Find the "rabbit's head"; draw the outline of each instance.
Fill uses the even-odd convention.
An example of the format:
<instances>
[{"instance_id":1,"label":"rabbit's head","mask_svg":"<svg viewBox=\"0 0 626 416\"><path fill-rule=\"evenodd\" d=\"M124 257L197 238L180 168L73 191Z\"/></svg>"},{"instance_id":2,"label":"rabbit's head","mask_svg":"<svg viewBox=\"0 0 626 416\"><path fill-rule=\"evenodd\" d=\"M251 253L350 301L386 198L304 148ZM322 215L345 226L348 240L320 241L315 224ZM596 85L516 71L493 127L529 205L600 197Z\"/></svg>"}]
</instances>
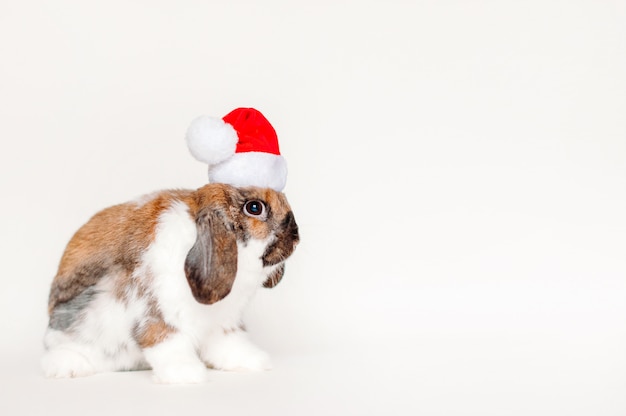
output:
<instances>
[{"instance_id":1,"label":"rabbit's head","mask_svg":"<svg viewBox=\"0 0 626 416\"><path fill-rule=\"evenodd\" d=\"M267 245L259 261L268 269L268 276L264 283L264 287L274 287L281 279L284 272L284 262L293 252L299 240L298 228L290 206L284 194L269 188L246 187L240 188L222 184L209 184L199 189L196 193L194 214L197 228L197 239L187 256L185 263L185 273L195 299L202 304L212 304L222 299L229 294L237 274L238 260L238 246L244 247L252 240L258 240Z\"/></svg>"}]
</instances>

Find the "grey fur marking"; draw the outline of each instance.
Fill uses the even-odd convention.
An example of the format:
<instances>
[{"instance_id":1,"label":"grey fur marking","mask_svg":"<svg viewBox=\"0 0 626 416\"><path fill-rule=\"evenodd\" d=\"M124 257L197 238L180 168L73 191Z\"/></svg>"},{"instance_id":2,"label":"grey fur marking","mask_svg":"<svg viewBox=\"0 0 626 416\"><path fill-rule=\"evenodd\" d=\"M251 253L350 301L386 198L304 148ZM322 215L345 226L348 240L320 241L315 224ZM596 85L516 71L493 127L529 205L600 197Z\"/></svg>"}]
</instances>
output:
<instances>
[{"instance_id":1,"label":"grey fur marking","mask_svg":"<svg viewBox=\"0 0 626 416\"><path fill-rule=\"evenodd\" d=\"M81 312L93 299L99 292L92 286L90 286L81 293L68 301L57 305L51 313L49 324L50 328L63 331L71 327L80 317Z\"/></svg>"}]
</instances>

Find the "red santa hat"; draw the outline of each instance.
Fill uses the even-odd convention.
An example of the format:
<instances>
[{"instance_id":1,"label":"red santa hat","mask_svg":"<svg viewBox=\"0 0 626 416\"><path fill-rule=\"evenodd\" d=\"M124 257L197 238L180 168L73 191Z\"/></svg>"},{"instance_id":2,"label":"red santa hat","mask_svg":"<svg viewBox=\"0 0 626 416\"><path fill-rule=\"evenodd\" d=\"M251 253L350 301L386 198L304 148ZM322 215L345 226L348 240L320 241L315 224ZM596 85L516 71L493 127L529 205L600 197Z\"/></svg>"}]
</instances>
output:
<instances>
[{"instance_id":1,"label":"red santa hat","mask_svg":"<svg viewBox=\"0 0 626 416\"><path fill-rule=\"evenodd\" d=\"M237 108L221 119L208 116L201 116L194 120L189 127L186 135L186 139L190 152L196 159L209 164L209 181L216 183L226 183L235 186L254 186L271 188L278 191L282 191L286 183L287 171L286 161L280 154L276 132L267 119L257 110L253 108Z\"/></svg>"}]
</instances>

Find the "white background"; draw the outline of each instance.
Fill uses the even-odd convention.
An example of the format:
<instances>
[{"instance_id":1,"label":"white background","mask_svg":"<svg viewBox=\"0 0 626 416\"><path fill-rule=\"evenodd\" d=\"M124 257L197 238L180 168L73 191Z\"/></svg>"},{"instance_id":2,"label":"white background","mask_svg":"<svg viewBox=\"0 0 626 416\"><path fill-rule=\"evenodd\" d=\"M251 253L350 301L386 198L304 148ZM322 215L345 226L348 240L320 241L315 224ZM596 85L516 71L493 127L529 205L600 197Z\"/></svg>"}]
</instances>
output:
<instances>
[{"instance_id":1,"label":"white background","mask_svg":"<svg viewBox=\"0 0 626 416\"><path fill-rule=\"evenodd\" d=\"M0 411L1 415L156 414L175 413L321 415L349 414L474 415L626 415L626 2L601 0L481 1L477 0L349 1L0 1L0 6L0 154L2 275L0 279ZM276 128L290 169L286 192L299 222L302 240L279 287L259 293L246 318L253 339L273 356L274 370L261 374L213 373L209 384L186 386L153 385L148 372L104 374L77 380L45 380L38 369L48 290L63 249L73 232L98 210L160 188L199 188L207 180L206 166L192 159L182 138L190 121L200 114L222 116L239 105L261 109Z\"/></svg>"}]
</instances>

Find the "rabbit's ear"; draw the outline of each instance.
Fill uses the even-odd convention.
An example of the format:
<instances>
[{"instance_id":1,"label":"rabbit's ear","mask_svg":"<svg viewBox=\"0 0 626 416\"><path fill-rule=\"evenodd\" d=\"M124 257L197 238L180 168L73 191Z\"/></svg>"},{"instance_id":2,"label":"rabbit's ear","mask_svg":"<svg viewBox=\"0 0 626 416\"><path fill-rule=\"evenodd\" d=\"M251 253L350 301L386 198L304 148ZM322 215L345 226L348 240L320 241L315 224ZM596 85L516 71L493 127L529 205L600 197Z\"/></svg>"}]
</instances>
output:
<instances>
[{"instance_id":1,"label":"rabbit's ear","mask_svg":"<svg viewBox=\"0 0 626 416\"><path fill-rule=\"evenodd\" d=\"M205 209L199 213L196 220L197 232L197 238L195 243L188 253L185 262L185 273L195 299L202 304L212 304L222 299L230 293L237 271L237 247L235 234L222 215L215 210Z\"/></svg>"},{"instance_id":2,"label":"rabbit's ear","mask_svg":"<svg viewBox=\"0 0 626 416\"><path fill-rule=\"evenodd\" d=\"M266 288L272 288L276 286L281 280L284 274L284 263L280 265L269 275L269 276L265 281L263 285Z\"/></svg>"}]
</instances>

